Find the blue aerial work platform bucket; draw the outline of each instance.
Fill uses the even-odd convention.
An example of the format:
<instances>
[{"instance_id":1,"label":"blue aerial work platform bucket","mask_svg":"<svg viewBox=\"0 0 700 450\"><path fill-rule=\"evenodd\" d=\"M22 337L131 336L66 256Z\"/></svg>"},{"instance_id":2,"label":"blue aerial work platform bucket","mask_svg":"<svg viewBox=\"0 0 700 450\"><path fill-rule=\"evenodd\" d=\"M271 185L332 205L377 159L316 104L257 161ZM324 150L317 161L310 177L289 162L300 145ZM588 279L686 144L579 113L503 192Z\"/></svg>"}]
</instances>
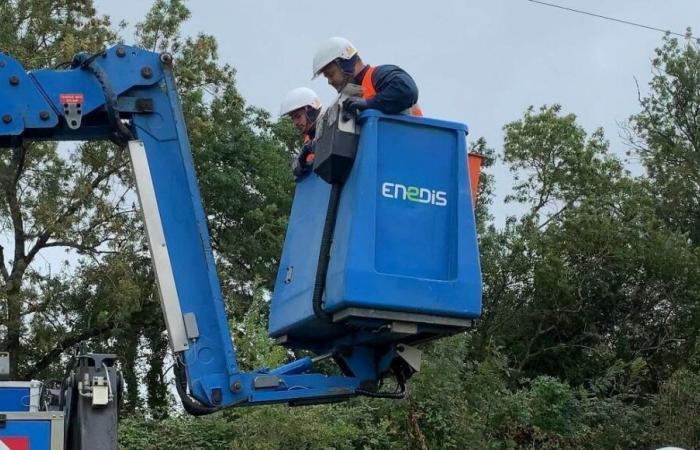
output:
<instances>
[{"instance_id":1,"label":"blue aerial work platform bucket","mask_svg":"<svg viewBox=\"0 0 700 450\"><path fill-rule=\"evenodd\" d=\"M354 166L342 189L330 255L323 307L330 320L315 315L312 302L320 244L331 186L314 172L298 181L271 305L269 334L288 347L324 351L343 342L362 342L372 346L393 342L413 343L456 332L468 328L481 313L481 276L466 141L467 125L427 118L387 115L371 110L363 113L359 119L361 128Z\"/></svg>"}]
</instances>

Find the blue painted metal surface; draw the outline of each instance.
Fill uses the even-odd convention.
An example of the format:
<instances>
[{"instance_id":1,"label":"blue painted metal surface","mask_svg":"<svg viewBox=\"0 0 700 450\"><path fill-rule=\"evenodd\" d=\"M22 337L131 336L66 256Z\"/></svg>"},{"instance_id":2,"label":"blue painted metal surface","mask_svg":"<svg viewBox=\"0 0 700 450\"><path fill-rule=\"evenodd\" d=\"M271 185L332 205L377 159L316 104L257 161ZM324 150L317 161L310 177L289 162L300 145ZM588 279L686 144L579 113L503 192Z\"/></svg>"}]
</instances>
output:
<instances>
[{"instance_id":1,"label":"blue painted metal surface","mask_svg":"<svg viewBox=\"0 0 700 450\"><path fill-rule=\"evenodd\" d=\"M389 368L375 361L390 361L395 353L394 347L345 349L337 358L344 362L345 376L330 376L308 373L313 363L307 357L272 370L264 369L251 373L239 373L207 230L206 218L199 193L185 125L171 68L158 54L127 46L116 46L93 60L94 68L104 75L103 83L98 82L94 72L80 67L66 70L43 70L25 73L18 63L5 55L0 55L0 117L7 114L12 119L0 126L0 146L16 146L23 140L103 140L114 137L115 127L106 105L127 105L120 118L129 120L134 137L144 142L149 165L182 313L195 313L200 336L190 339L182 358L186 367L191 394L202 403L222 407L237 405L282 402L316 402L353 396L362 383L377 381ZM83 115L80 128L72 129L67 125L61 94L79 94L83 100L80 106ZM152 106L143 111L135 110L138 98L149 100ZM1 78L17 74L20 84L5 83ZM274 382L255 382L270 376ZM214 390L220 390L220 401L213 396Z\"/></svg>"},{"instance_id":2,"label":"blue painted metal surface","mask_svg":"<svg viewBox=\"0 0 700 450\"><path fill-rule=\"evenodd\" d=\"M0 386L0 412L28 412L30 409L30 387L10 387Z\"/></svg>"},{"instance_id":3,"label":"blue painted metal surface","mask_svg":"<svg viewBox=\"0 0 700 450\"><path fill-rule=\"evenodd\" d=\"M51 443L51 429L52 423L50 419L22 420L18 420L8 419L4 428L0 428L0 438L6 437L11 438L26 438L29 442L29 450L52 450Z\"/></svg>"},{"instance_id":4,"label":"blue painted metal surface","mask_svg":"<svg viewBox=\"0 0 700 450\"><path fill-rule=\"evenodd\" d=\"M421 313L445 317L474 318L481 314L481 276L474 213L471 199L467 166L466 129L464 125L431 119L381 115L370 111L364 116L356 166L344 189L344 200L340 206L333 250L337 256L331 260L327 285L326 309L333 312L351 306Z\"/></svg>"},{"instance_id":5,"label":"blue painted metal surface","mask_svg":"<svg viewBox=\"0 0 700 450\"><path fill-rule=\"evenodd\" d=\"M117 46L92 59L82 55L77 61L92 61L91 71L81 67L65 70L42 70L27 73L11 58L0 53L0 119L0 146L16 146L23 140L102 140L115 137L115 116L109 114L112 105L122 105L121 118L127 120L134 138L143 141L182 314L193 313L198 324L199 336L189 338L181 357L186 368L191 394L204 405L226 406L283 402L316 402L349 397L387 375L396 356L395 339L369 329L350 331L343 325L325 323L314 317L311 300L321 236L330 187L313 173L298 184L273 300L269 331L274 336L290 333L304 347L319 353L332 353L343 371L343 377L310 373L314 361L307 357L272 369L263 368L251 373L240 373L228 324L182 112L169 59L158 54L127 46ZM480 278L473 212L469 192L464 125L421 118L386 116L370 111L363 114L358 159L342 194L329 271L325 304L330 313L353 307L459 318L477 317L480 311ZM81 126L74 130L67 125L62 94L77 94L81 100ZM149 106L139 110L139 100L147 100Z\"/></svg>"},{"instance_id":6,"label":"blue painted metal surface","mask_svg":"<svg viewBox=\"0 0 700 450\"><path fill-rule=\"evenodd\" d=\"M469 184L465 125L426 118L382 115L374 110L363 113L357 160L342 192L326 285L325 308L330 313L352 308L416 313L439 317L458 318L477 318L481 311L481 280L475 222ZM319 339L325 339L328 347L336 344L348 330L340 326L329 328L328 324L315 317L311 304L319 243L309 236L320 236L326 211L329 186L316 175L312 174L298 182L272 302L269 329L272 336L286 335L295 342L294 347L317 347Z\"/></svg>"},{"instance_id":7,"label":"blue painted metal surface","mask_svg":"<svg viewBox=\"0 0 700 450\"><path fill-rule=\"evenodd\" d=\"M133 119L137 137L144 142L165 236L168 246L172 268L183 314L191 312L196 314L201 334L196 342L192 342L185 355L190 383L196 398L205 399L206 404L213 404L211 394L213 389L221 389L224 404L241 402L243 393L233 393L229 388L239 378L235 352L227 323L224 304L213 258L204 210L199 192L185 125L172 74L165 66L153 75L161 81L163 89L133 92L138 96L148 96L154 100L154 108L159 114L135 115Z\"/></svg>"},{"instance_id":8,"label":"blue painted metal surface","mask_svg":"<svg viewBox=\"0 0 700 450\"><path fill-rule=\"evenodd\" d=\"M316 318L312 306L312 301L320 243L331 186L313 172L297 182L281 258L272 299L269 321L270 334L274 337L290 333L297 329L309 328L314 330L314 336L321 338L336 336L341 330Z\"/></svg>"},{"instance_id":9,"label":"blue painted metal surface","mask_svg":"<svg viewBox=\"0 0 700 450\"><path fill-rule=\"evenodd\" d=\"M7 136L18 136L24 132L25 128L48 129L55 127L58 123L57 113L53 111L49 103L41 91L37 90L34 81L30 75L26 73L18 62L5 54L0 53L0 114L4 118L0 123L0 135ZM42 111L48 112L49 116L43 121L40 116Z\"/></svg>"},{"instance_id":10,"label":"blue painted metal surface","mask_svg":"<svg viewBox=\"0 0 700 450\"><path fill-rule=\"evenodd\" d=\"M222 405L245 401L246 391L232 392L230 386L238 377L238 369L208 235L206 219L199 193L184 120L179 102L171 67L162 63L158 54L123 45L123 56L117 56L117 47L110 49L93 61L108 77L108 81L114 94L151 99L154 113L132 115L134 136L144 142L161 215L161 221L169 247L171 264L183 313L195 312L201 333L196 342L192 342L184 357L193 394L205 404L212 404L211 391L217 388L223 393ZM32 95L11 91L1 82L8 96L0 95L0 113L11 108L20 108L29 117L39 116L39 112L49 108L54 116L61 117L63 109L60 99L61 94L80 94L85 98L82 105L83 125L77 130L70 130L62 120L50 123L25 121L23 129L13 128L12 135L23 133L26 139L77 140L107 139L113 131L107 125L104 115L105 93L91 71L78 68L70 70L40 70L24 76L27 86L37 86ZM16 62L12 66L13 72L24 74ZM55 128L49 133L36 127L45 128L52 123ZM143 68L149 68L148 76L143 75Z\"/></svg>"}]
</instances>

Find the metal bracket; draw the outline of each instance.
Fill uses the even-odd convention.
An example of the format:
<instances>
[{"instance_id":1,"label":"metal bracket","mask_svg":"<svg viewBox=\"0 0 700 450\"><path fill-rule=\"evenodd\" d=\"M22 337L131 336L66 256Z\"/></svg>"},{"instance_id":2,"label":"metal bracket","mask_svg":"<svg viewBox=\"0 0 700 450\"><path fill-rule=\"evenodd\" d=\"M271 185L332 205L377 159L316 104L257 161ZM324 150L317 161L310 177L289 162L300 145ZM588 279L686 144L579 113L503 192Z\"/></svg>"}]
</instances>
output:
<instances>
[{"instance_id":1,"label":"metal bracket","mask_svg":"<svg viewBox=\"0 0 700 450\"><path fill-rule=\"evenodd\" d=\"M416 323L404 322L399 321L395 321L390 324L390 329L393 333L409 335L414 335L418 333L418 327Z\"/></svg>"},{"instance_id":2,"label":"metal bracket","mask_svg":"<svg viewBox=\"0 0 700 450\"><path fill-rule=\"evenodd\" d=\"M421 364L422 352L416 348L403 344L397 345L397 355L409 365L416 372L420 371Z\"/></svg>"},{"instance_id":3,"label":"metal bracket","mask_svg":"<svg viewBox=\"0 0 700 450\"><path fill-rule=\"evenodd\" d=\"M125 97L123 96L118 98L118 103L117 105L119 112L134 113L146 114L147 113L153 113L155 109L153 99L146 97Z\"/></svg>"},{"instance_id":4,"label":"metal bracket","mask_svg":"<svg viewBox=\"0 0 700 450\"><path fill-rule=\"evenodd\" d=\"M184 321L186 334L188 339L194 340L198 339L200 335L198 327L195 313L189 312L183 314Z\"/></svg>"},{"instance_id":5,"label":"metal bracket","mask_svg":"<svg viewBox=\"0 0 700 450\"><path fill-rule=\"evenodd\" d=\"M356 84L348 83L339 95L337 102L333 106L337 106L339 112L340 120L338 124L338 129L341 131L354 134L359 134L359 128L357 125L355 116L347 113L342 110L342 105L345 100L352 97L357 97L362 95L362 87Z\"/></svg>"},{"instance_id":6,"label":"metal bracket","mask_svg":"<svg viewBox=\"0 0 700 450\"><path fill-rule=\"evenodd\" d=\"M0 414L0 429L2 429L6 428L7 420L7 418L6 414Z\"/></svg>"},{"instance_id":7,"label":"metal bracket","mask_svg":"<svg viewBox=\"0 0 700 450\"><path fill-rule=\"evenodd\" d=\"M262 375L254 378L253 385L255 389L277 388L280 384L281 381L279 377L272 375Z\"/></svg>"},{"instance_id":8,"label":"metal bracket","mask_svg":"<svg viewBox=\"0 0 700 450\"><path fill-rule=\"evenodd\" d=\"M285 278L284 282L285 284L289 284L292 282L293 270L294 269L293 266L288 266L286 270Z\"/></svg>"},{"instance_id":9,"label":"metal bracket","mask_svg":"<svg viewBox=\"0 0 700 450\"><path fill-rule=\"evenodd\" d=\"M0 352L0 381L5 381L9 380L10 364L9 353L5 352Z\"/></svg>"},{"instance_id":10,"label":"metal bracket","mask_svg":"<svg viewBox=\"0 0 700 450\"><path fill-rule=\"evenodd\" d=\"M350 319L371 319L384 320L409 323L426 324L452 328L465 329L470 327L474 324L472 319L450 317L425 314L393 311L367 308L359 308L351 307L338 311L333 314L333 322L339 322Z\"/></svg>"},{"instance_id":11,"label":"metal bracket","mask_svg":"<svg viewBox=\"0 0 700 450\"><path fill-rule=\"evenodd\" d=\"M60 94L60 101L63 107L65 119L69 128L73 130L79 129L81 125L82 113L84 102L84 94Z\"/></svg>"},{"instance_id":12,"label":"metal bracket","mask_svg":"<svg viewBox=\"0 0 700 450\"><path fill-rule=\"evenodd\" d=\"M94 376L92 383L92 406L103 406L109 404L109 387L106 378L101 376Z\"/></svg>"}]
</instances>

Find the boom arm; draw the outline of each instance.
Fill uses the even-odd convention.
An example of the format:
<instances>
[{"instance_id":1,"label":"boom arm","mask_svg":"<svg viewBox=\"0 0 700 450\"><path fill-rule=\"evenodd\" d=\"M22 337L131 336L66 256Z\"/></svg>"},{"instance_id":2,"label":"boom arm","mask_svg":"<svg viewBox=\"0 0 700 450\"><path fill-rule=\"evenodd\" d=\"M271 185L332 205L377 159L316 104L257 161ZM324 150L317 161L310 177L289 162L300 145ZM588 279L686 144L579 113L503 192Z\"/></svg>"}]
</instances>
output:
<instances>
[{"instance_id":1,"label":"boom arm","mask_svg":"<svg viewBox=\"0 0 700 450\"><path fill-rule=\"evenodd\" d=\"M372 394L377 381L387 374L398 353L394 345L379 350L354 341L345 348L326 349L340 364L346 376L328 376L309 372L315 360L306 357L272 370L264 369L251 373L241 373L238 367L211 248L206 219L199 192L185 124L174 80L171 56L120 45L96 55L77 55L70 69L25 72L18 62L0 52L0 147L18 146L24 141L42 140L63 141L108 139L128 147L143 214L170 342L177 359L178 391L188 412L202 414L233 405L285 402L296 403L317 403L337 400L360 394Z\"/></svg>"}]
</instances>

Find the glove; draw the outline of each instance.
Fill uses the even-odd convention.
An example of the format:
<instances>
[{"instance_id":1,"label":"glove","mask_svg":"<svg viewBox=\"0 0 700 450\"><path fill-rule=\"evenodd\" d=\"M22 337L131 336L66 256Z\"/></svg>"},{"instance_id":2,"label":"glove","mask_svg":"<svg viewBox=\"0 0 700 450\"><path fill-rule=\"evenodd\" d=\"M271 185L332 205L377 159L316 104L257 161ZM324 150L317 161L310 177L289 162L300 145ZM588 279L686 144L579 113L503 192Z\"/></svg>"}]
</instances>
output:
<instances>
[{"instance_id":1,"label":"glove","mask_svg":"<svg viewBox=\"0 0 700 450\"><path fill-rule=\"evenodd\" d=\"M302 177L308 173L313 165L313 161L315 155L311 147L312 146L305 146L301 153L293 161L292 166L292 170L293 174L297 179Z\"/></svg>"},{"instance_id":2,"label":"glove","mask_svg":"<svg viewBox=\"0 0 700 450\"><path fill-rule=\"evenodd\" d=\"M347 99L343 103L343 110L349 113L355 114L367 109L367 102L365 99L358 97L352 97Z\"/></svg>"},{"instance_id":3,"label":"glove","mask_svg":"<svg viewBox=\"0 0 700 450\"><path fill-rule=\"evenodd\" d=\"M303 176L305 171L305 169L302 164L302 160L301 162L299 157L293 159L292 166L292 172L295 178L299 178Z\"/></svg>"}]
</instances>

